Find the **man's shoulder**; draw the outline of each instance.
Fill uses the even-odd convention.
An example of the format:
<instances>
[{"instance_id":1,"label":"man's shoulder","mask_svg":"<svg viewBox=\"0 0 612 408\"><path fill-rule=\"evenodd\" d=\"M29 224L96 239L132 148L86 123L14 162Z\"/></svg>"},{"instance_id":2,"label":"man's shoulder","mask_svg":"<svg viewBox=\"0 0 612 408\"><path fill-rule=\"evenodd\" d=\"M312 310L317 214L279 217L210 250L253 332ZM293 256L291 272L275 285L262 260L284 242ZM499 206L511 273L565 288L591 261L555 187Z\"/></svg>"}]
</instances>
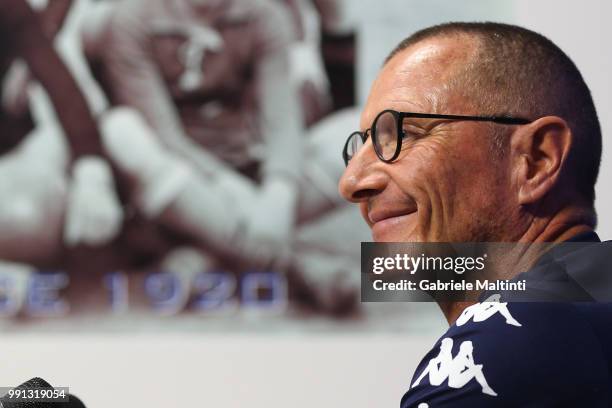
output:
<instances>
[{"instance_id":1,"label":"man's shoulder","mask_svg":"<svg viewBox=\"0 0 612 408\"><path fill-rule=\"evenodd\" d=\"M402 400L402 407L416 406L420 403L427 403L430 407L449 406L521 406L529 402L542 406L552 406L561 401L587 402L591 406L602 400L607 404L610 391L609 355L592 321L584 316L590 313L571 304L549 303L525 303L483 302L467 308L452 327L441 337L419 365L410 384L410 389ZM612 306L602 305L598 309L608 313L612 310Z\"/></svg>"},{"instance_id":2,"label":"man's shoulder","mask_svg":"<svg viewBox=\"0 0 612 408\"><path fill-rule=\"evenodd\" d=\"M612 303L606 303L586 302L582 303L562 302L504 302L502 297L496 293L480 302L466 308L448 330L446 334L457 334L474 331L479 334L488 336L513 335L527 335L531 338L548 335L553 331L557 333L564 332L568 334L578 335L575 330L581 328L586 331L593 331L589 323L593 315L612 314ZM527 330L515 330L515 328L524 328Z\"/></svg>"},{"instance_id":3,"label":"man's shoulder","mask_svg":"<svg viewBox=\"0 0 612 408\"><path fill-rule=\"evenodd\" d=\"M604 327L601 317L606 315L609 320L612 315L612 304L585 303L529 302L520 302L508 303L501 301L493 295L488 300L466 308L453 325L448 330L444 336L478 342L482 349L482 354L496 360L502 360L507 354L520 355L524 357L537 356L537 360L554 359L567 353L572 355L560 360L569 361L573 358L604 360L604 347L612 348L612 344L607 345L600 342L602 334L612 334L612 326ZM512 361L512 366L533 364L527 358Z\"/></svg>"}]
</instances>

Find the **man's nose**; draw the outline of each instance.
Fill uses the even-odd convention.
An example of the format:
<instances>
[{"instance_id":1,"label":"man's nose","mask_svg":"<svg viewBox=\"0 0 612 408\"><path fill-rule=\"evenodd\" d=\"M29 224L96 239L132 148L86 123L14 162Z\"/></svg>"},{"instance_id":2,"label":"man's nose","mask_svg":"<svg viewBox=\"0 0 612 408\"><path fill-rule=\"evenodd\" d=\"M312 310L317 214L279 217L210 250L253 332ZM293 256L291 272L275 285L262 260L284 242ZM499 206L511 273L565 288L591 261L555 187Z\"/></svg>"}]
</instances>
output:
<instances>
[{"instance_id":1,"label":"man's nose","mask_svg":"<svg viewBox=\"0 0 612 408\"><path fill-rule=\"evenodd\" d=\"M384 164L376 155L371 143L366 143L349 162L339 182L339 192L344 199L351 202L358 203L380 193L386 187L388 176L381 168Z\"/></svg>"}]
</instances>

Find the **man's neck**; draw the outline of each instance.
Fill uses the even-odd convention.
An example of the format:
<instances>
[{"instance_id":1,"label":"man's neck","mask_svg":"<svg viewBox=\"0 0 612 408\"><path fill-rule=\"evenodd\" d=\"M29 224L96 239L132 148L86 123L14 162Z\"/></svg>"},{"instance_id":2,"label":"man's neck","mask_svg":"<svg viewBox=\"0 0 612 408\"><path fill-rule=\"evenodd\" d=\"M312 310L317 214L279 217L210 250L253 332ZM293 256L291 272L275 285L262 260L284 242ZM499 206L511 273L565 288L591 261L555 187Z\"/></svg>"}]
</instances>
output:
<instances>
[{"instance_id":1,"label":"man's neck","mask_svg":"<svg viewBox=\"0 0 612 408\"><path fill-rule=\"evenodd\" d=\"M580 208L565 208L552 217L535 217L530 224L529 228L519 237L518 242L563 242L577 235L584 233L593 231L593 220L594 216L592 211L587 210Z\"/></svg>"},{"instance_id":2,"label":"man's neck","mask_svg":"<svg viewBox=\"0 0 612 408\"><path fill-rule=\"evenodd\" d=\"M463 311L468 307L476 303L477 302L438 302L438 306L439 306L447 321L450 327L459 317Z\"/></svg>"},{"instance_id":3,"label":"man's neck","mask_svg":"<svg viewBox=\"0 0 612 408\"><path fill-rule=\"evenodd\" d=\"M521 235L517 242L532 243L537 243L550 242L554 243L563 242L581 234L593 231L592 220L594 214L590 211L574 208L566 208L551 217L534 217L528 229ZM439 305L449 324L452 325L462 313L464 309L474 304L476 302L440 302ZM507 280L514 276L507 276Z\"/></svg>"}]
</instances>

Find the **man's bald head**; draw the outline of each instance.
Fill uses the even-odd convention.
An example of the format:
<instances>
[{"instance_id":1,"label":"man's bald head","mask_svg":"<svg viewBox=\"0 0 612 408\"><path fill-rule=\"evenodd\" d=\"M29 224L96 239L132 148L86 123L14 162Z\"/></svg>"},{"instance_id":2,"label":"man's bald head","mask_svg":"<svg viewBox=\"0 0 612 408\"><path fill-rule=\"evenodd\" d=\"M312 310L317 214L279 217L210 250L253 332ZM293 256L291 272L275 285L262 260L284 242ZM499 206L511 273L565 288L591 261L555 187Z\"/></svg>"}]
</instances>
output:
<instances>
[{"instance_id":1,"label":"man's bald head","mask_svg":"<svg viewBox=\"0 0 612 408\"><path fill-rule=\"evenodd\" d=\"M533 119L545 116L558 116L564 119L572 130L575 141L568 159L566 171L566 182L576 185L576 190L592 205L594 198L594 186L597 179L601 154L601 130L590 92L579 71L569 57L551 41L539 34L517 26L495 23L448 23L420 30L403 41L388 56L386 63L412 46L432 39L452 37L464 37L466 46L472 46L475 50L467 61L453 68L452 78L443 85L453 93L457 93L470 103L473 112L457 112L462 114L503 115ZM505 134L497 134L496 145L503 146L507 139ZM509 129L497 128L502 132Z\"/></svg>"}]
</instances>

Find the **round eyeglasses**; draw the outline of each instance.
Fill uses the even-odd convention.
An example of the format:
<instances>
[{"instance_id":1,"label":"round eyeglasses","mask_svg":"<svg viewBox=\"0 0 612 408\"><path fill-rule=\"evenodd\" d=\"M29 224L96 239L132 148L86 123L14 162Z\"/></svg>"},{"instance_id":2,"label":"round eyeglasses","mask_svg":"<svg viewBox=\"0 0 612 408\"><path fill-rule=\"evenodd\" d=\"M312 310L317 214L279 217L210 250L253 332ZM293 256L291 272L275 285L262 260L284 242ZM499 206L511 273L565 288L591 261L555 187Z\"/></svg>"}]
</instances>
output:
<instances>
[{"instance_id":1,"label":"round eyeglasses","mask_svg":"<svg viewBox=\"0 0 612 408\"><path fill-rule=\"evenodd\" d=\"M442 119L462 121L470 121L491 122L509 125L521 125L531 123L529 119L503 116L486 116L452 115L435 114L408 112L400 112L393 110L384 110L377 115L373 122L372 127L364 132L357 131L352 133L348 138L346 142L342 153L344 161L347 166L349 162L357 153L365 143L370 136L371 136L374 149L377 156L383 162L390 163L397 159L401 151L402 142L407 135L402 126L404 119L409 118L425 118Z\"/></svg>"}]
</instances>

